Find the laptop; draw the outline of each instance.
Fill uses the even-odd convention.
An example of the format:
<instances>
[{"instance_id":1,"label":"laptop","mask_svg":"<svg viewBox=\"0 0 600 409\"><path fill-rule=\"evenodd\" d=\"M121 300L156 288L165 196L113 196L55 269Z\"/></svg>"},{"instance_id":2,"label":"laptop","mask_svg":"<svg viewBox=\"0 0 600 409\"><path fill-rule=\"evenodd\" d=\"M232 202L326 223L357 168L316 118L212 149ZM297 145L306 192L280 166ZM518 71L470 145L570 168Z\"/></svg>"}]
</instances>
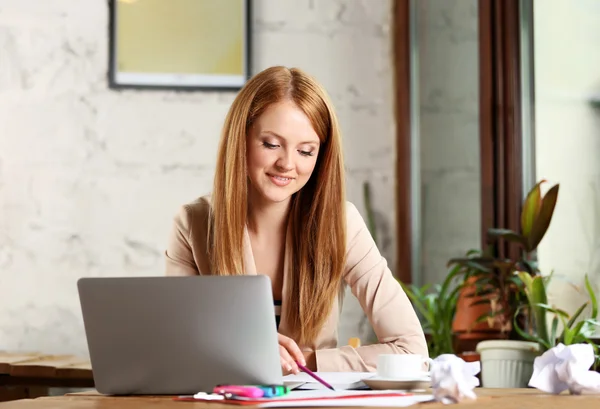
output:
<instances>
[{"instance_id":1,"label":"laptop","mask_svg":"<svg viewBox=\"0 0 600 409\"><path fill-rule=\"evenodd\" d=\"M110 395L188 395L200 392L211 392L215 386L225 384L283 384L270 279L266 275L248 276L138 277L80 278L77 283L85 330L96 389L100 393Z\"/></svg>"}]
</instances>

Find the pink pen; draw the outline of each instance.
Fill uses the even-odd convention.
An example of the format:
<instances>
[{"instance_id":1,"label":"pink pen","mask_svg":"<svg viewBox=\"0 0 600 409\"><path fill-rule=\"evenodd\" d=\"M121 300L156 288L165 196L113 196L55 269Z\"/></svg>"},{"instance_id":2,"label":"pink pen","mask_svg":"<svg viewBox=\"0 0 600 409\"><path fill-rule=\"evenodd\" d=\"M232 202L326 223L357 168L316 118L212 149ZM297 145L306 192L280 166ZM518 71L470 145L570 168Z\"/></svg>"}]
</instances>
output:
<instances>
[{"instance_id":1,"label":"pink pen","mask_svg":"<svg viewBox=\"0 0 600 409\"><path fill-rule=\"evenodd\" d=\"M329 389L334 390L335 390L331 385L326 382L305 366L301 365L297 360L296 362L297 364L300 369Z\"/></svg>"},{"instance_id":2,"label":"pink pen","mask_svg":"<svg viewBox=\"0 0 600 409\"><path fill-rule=\"evenodd\" d=\"M264 393L262 389L255 387L251 386L231 385L221 385L213 388L213 393L224 395L227 397L227 395L238 397L254 398L258 398L263 397Z\"/></svg>"}]
</instances>

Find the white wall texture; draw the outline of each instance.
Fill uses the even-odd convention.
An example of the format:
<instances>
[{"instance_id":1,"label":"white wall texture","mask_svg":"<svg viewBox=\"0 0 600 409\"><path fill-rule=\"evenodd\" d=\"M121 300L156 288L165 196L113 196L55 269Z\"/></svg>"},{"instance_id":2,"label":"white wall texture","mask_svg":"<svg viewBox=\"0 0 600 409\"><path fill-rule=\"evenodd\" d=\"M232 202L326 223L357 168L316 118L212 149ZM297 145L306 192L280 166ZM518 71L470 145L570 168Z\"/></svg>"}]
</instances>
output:
<instances>
[{"instance_id":1,"label":"white wall texture","mask_svg":"<svg viewBox=\"0 0 600 409\"><path fill-rule=\"evenodd\" d=\"M0 0L0 349L25 350L86 355L87 351L75 281L82 276L135 276L163 274L163 252L171 221L178 206L210 190L220 127L225 114L235 95L231 92L116 91L107 89L108 43L108 9L106 0ZM338 110L343 131L348 175L348 198L363 210L361 186L364 179L373 183L375 206L388 226L394 226L394 144L393 91L390 51L391 0L305 0L301 1L253 0L252 56L253 72L278 64L300 67L315 75L329 91ZM366 333L358 327L362 313L350 296L340 330L340 341L345 344L347 337ZM394 238L388 232L381 248L393 267Z\"/></svg>"},{"instance_id":2,"label":"white wall texture","mask_svg":"<svg viewBox=\"0 0 600 409\"><path fill-rule=\"evenodd\" d=\"M564 283L569 282L582 287L585 273L590 275L592 283L600 284L600 109L591 107L590 100L594 95L600 96L600 49L597 44L600 37L600 3L595 0L579 0L575 2L567 2L560 0L535 1L534 17L536 140L536 167L537 179L548 179L547 187L560 182L560 190L553 220L539 248L540 266L545 274L553 270L556 277L551 287L552 303L573 313L581 304L584 299L578 291Z\"/></svg>"},{"instance_id":3,"label":"white wall texture","mask_svg":"<svg viewBox=\"0 0 600 409\"><path fill-rule=\"evenodd\" d=\"M444 279L448 270L445 265L450 258L464 255L467 250L480 247L481 226L479 118L478 0L418 0L418 49L419 129L421 149L421 251L422 283L438 283Z\"/></svg>"}]
</instances>

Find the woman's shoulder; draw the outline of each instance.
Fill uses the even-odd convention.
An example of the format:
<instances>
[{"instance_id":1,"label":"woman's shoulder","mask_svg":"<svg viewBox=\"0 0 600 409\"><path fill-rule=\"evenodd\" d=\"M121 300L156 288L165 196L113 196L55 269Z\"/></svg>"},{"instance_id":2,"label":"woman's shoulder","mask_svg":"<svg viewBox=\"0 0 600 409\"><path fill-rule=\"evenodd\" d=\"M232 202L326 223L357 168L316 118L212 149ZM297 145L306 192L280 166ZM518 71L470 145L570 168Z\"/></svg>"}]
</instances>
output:
<instances>
[{"instance_id":1,"label":"woman's shoulder","mask_svg":"<svg viewBox=\"0 0 600 409\"><path fill-rule=\"evenodd\" d=\"M354 204L353 202L346 200L345 203L345 209L347 218L350 217L356 217L357 213L360 217L360 214L357 208Z\"/></svg>"},{"instance_id":2,"label":"woman's shoulder","mask_svg":"<svg viewBox=\"0 0 600 409\"><path fill-rule=\"evenodd\" d=\"M366 227L364 219L357 207L350 201L346 201L345 204L346 221L346 225L348 237L350 239L361 230Z\"/></svg>"},{"instance_id":3,"label":"woman's shoulder","mask_svg":"<svg viewBox=\"0 0 600 409\"><path fill-rule=\"evenodd\" d=\"M197 227L206 227L211 208L211 204L210 195L205 195L188 202L180 205L175 216L175 218L178 224L188 230L197 230ZM196 229L192 228L196 226Z\"/></svg>"},{"instance_id":4,"label":"woman's shoulder","mask_svg":"<svg viewBox=\"0 0 600 409\"><path fill-rule=\"evenodd\" d=\"M346 217L346 238L348 251L355 250L359 254L363 251L369 251L378 246L374 239L367 223L366 215L366 211L359 208L348 200L345 205Z\"/></svg>"},{"instance_id":5,"label":"woman's shoulder","mask_svg":"<svg viewBox=\"0 0 600 409\"><path fill-rule=\"evenodd\" d=\"M209 193L208 195L200 196L193 200L183 204L181 206L186 212L194 214L209 214L211 207L211 197Z\"/></svg>"},{"instance_id":6,"label":"woman's shoulder","mask_svg":"<svg viewBox=\"0 0 600 409\"><path fill-rule=\"evenodd\" d=\"M211 203L209 196L202 196L186 203L180 204L174 216L173 226L169 238L167 252L167 260L168 274L177 275L204 274L210 270L209 265L209 258L207 248L209 222Z\"/></svg>"}]
</instances>

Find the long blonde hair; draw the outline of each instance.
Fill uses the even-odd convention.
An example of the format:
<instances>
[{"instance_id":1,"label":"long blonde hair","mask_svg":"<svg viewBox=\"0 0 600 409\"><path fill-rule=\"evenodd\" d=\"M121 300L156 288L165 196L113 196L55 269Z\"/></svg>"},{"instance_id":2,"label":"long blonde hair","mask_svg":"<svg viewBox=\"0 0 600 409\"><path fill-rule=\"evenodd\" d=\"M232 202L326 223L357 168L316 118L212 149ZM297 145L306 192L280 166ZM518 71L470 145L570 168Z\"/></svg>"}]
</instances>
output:
<instances>
[{"instance_id":1,"label":"long blonde hair","mask_svg":"<svg viewBox=\"0 0 600 409\"><path fill-rule=\"evenodd\" d=\"M212 212L209 233L209 251L213 275L244 275L243 256L243 236L247 218L247 194L246 139L249 128L268 106L284 99L290 99L307 115L320 139L321 145L314 171L306 185L292 197L289 220L291 231L290 285L286 319L289 323L294 337L299 344L307 344L314 340L327 318L340 287L345 260L346 245L345 186L340 131L335 113L324 89L313 79L301 70L277 66L266 69L250 79L236 97L226 117L219 147L212 198Z\"/></svg>"}]
</instances>

